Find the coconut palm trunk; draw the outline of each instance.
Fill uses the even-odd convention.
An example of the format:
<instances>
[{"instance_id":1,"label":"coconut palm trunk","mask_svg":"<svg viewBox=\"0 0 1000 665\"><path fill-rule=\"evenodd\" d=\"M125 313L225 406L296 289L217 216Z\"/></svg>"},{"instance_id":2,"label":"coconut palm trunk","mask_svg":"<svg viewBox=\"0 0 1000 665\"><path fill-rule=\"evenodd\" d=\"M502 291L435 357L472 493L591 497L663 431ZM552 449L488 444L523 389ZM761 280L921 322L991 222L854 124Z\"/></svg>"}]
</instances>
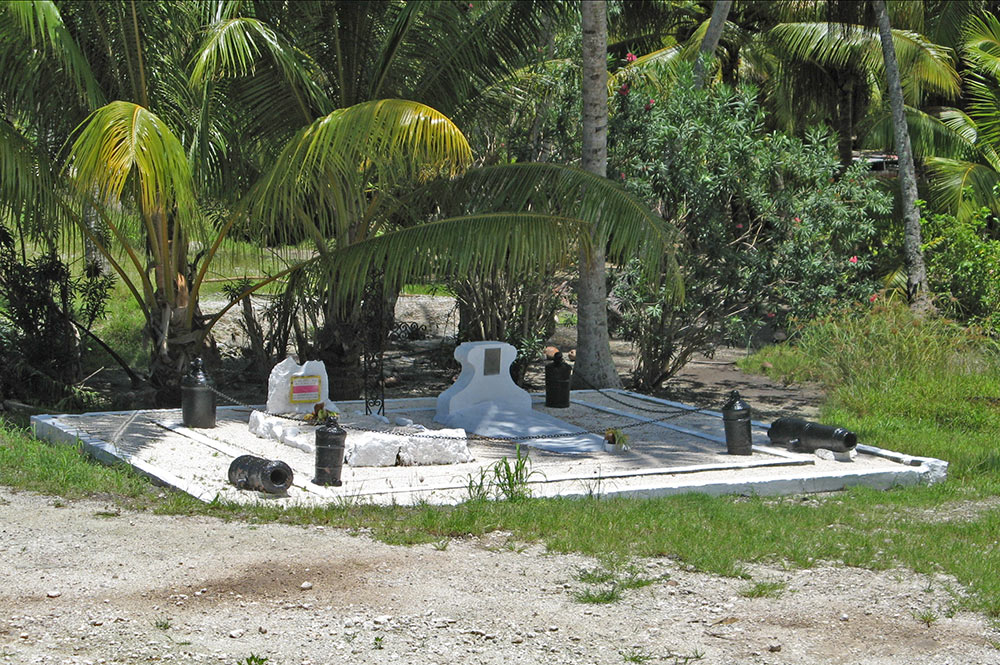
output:
<instances>
[{"instance_id":1,"label":"coconut palm trunk","mask_svg":"<svg viewBox=\"0 0 1000 665\"><path fill-rule=\"evenodd\" d=\"M920 214L916 204L917 196L917 187L914 163L906 118L900 77L890 24L884 0L875 0L874 5L883 52L899 168L898 180L900 187L904 229L904 252L908 277L908 293L912 307L915 311L924 312L934 309L929 293L927 274L921 244Z\"/></svg>"},{"instance_id":2,"label":"coconut palm trunk","mask_svg":"<svg viewBox=\"0 0 1000 665\"><path fill-rule=\"evenodd\" d=\"M590 246L584 245L580 253L579 266L577 347L574 382L577 387L596 387L601 388L622 387L611 356L606 307L607 292L605 270L605 239L599 236L595 230L592 234ZM581 5L583 72L582 96L583 100L582 130L583 134L582 168L601 177L606 177L607 154L608 97L607 90L607 27L606 4L604 0L585 0Z\"/></svg>"},{"instance_id":3,"label":"coconut palm trunk","mask_svg":"<svg viewBox=\"0 0 1000 665\"><path fill-rule=\"evenodd\" d=\"M706 78L706 65L714 53L721 38L732 4L732 0L716 0L713 7L713 12L703 40L700 46L698 59L695 65L695 84L698 89L703 88Z\"/></svg>"}]
</instances>

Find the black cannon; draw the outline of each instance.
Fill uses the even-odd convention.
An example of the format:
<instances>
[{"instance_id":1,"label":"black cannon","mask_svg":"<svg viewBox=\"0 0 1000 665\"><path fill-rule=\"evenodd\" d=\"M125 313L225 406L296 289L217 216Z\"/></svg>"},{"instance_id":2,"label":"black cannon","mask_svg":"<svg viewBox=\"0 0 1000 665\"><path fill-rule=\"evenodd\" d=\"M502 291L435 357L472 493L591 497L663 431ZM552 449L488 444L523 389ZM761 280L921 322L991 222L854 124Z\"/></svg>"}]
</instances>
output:
<instances>
[{"instance_id":1,"label":"black cannon","mask_svg":"<svg viewBox=\"0 0 1000 665\"><path fill-rule=\"evenodd\" d=\"M278 460L271 460L251 455L243 455L234 459L228 470L228 480L239 489L246 489L273 494L281 494L287 491L293 481L293 473L290 467L285 462Z\"/></svg>"},{"instance_id":2,"label":"black cannon","mask_svg":"<svg viewBox=\"0 0 1000 665\"><path fill-rule=\"evenodd\" d=\"M772 422L767 436L774 445L784 445L792 450L812 453L819 449L826 449L836 452L848 452L857 445L857 435L844 428L820 424L799 419L785 417Z\"/></svg>"}]
</instances>

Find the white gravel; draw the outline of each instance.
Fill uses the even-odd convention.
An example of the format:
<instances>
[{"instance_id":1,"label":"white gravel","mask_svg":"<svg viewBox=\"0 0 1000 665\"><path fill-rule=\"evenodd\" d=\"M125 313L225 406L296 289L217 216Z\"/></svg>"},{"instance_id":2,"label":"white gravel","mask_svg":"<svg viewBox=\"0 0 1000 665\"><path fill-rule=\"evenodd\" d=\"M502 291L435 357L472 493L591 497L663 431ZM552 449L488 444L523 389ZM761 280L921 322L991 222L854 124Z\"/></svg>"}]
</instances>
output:
<instances>
[{"instance_id":1,"label":"white gravel","mask_svg":"<svg viewBox=\"0 0 1000 665\"><path fill-rule=\"evenodd\" d=\"M581 556L547 554L541 546L512 542L506 533L421 546L392 546L335 529L246 523L122 512L91 501L71 502L0 489L0 663L29 664L244 663L251 654L267 658L268 665L340 665L344 663L561 663L686 662L729 664L1000 664L999 635L982 615L953 611L961 591L953 581L916 575L906 570L875 572L827 565L805 570L751 567L753 580L780 581L787 586L778 599L742 597L751 582L691 572L668 558L639 562L657 582L608 605L581 605L573 596L584 587L575 574L596 564ZM928 627L919 618L934 617Z\"/></svg>"}]
</instances>

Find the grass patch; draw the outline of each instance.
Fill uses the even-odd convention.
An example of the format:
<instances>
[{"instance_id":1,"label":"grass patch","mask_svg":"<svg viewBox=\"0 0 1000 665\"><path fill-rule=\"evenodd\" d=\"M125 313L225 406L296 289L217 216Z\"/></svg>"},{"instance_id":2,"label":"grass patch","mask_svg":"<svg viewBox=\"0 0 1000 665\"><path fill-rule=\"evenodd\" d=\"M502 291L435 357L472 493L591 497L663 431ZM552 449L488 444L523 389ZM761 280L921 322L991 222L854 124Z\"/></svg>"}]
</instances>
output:
<instances>
[{"instance_id":1,"label":"grass patch","mask_svg":"<svg viewBox=\"0 0 1000 665\"><path fill-rule=\"evenodd\" d=\"M741 596L749 598L779 598L783 593L787 585L783 582L777 581L759 581L739 591Z\"/></svg>"}]
</instances>

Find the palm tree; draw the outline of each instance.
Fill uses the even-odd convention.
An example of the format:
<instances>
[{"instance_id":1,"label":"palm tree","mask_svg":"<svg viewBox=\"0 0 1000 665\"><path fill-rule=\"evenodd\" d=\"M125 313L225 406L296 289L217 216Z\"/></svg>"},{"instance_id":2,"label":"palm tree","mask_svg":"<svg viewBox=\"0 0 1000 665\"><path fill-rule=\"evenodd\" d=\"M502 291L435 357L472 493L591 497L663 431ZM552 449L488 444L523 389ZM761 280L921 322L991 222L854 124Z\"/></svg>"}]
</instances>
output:
<instances>
[{"instance_id":1,"label":"palm tree","mask_svg":"<svg viewBox=\"0 0 1000 665\"><path fill-rule=\"evenodd\" d=\"M198 296L208 265L228 233L237 228L271 240L311 239L318 255L308 263L328 277L326 315L347 319L372 266L380 267L389 288L398 288L406 278L486 270L502 265L518 270L564 259L568 247L590 244L590 233L609 239L611 255L623 257L635 246L650 260L670 251L670 232L654 214L613 184L573 168L529 165L472 171L458 177L472 159L467 140L448 117L417 100L373 99L330 110L306 124L307 118L333 103L420 81L461 113L476 106L468 90L454 91L462 63L471 56L442 56L441 69L413 70L395 55L426 53L430 8L405 3L376 3L392 30L364 85L338 56L329 76L315 76L316 59L290 45L300 36L293 20L287 38L257 18L232 15L234 4L219 3L201 42L190 49L191 75L170 99L196 104L162 103L163 117L141 102L120 100L98 106L75 133L65 170L60 172L67 183L54 189L53 202L91 239L79 210L84 204L98 210L138 278L131 278L106 242L101 248L144 310L158 356L155 374L166 388L174 386L187 358L199 351L215 319L203 322L197 314ZM349 2L293 6L316 20L334 17L356 28L370 19ZM60 36L57 53L72 55L75 43L57 13L41 18L21 12L27 26L63 25L45 34ZM229 209L209 230L200 209L195 183ZM187 270L187 240L202 228L208 250L197 270ZM522 7L504 9L508 3L493 3L482 11L526 25ZM5 143L0 165L16 164L15 143ZM5 187L4 197L23 197L8 205L22 211L24 193ZM277 115L274 135L257 135L273 113ZM345 45L335 40L317 45L336 55ZM258 128L241 144L232 134ZM454 3L434 3L443 12L455 11ZM138 81L155 81L137 65ZM165 66L158 74L176 78L177 71ZM461 34L471 26L464 23L447 34ZM11 132L24 139L28 133L13 125ZM156 95L138 95L152 105ZM142 10L132 6L135 25ZM114 24L125 35L125 23ZM407 47L405 34L416 40ZM500 54L517 55L507 47Z\"/></svg>"},{"instance_id":2,"label":"palm tree","mask_svg":"<svg viewBox=\"0 0 1000 665\"><path fill-rule=\"evenodd\" d=\"M907 266L908 292L913 309L922 312L934 309L930 299L926 270L921 243L920 214L916 205L917 193L917 183L904 106L903 93L890 24L884 0L875 0L874 4L885 61L885 69L895 131L895 145L899 161L899 176L904 232L904 254Z\"/></svg>"},{"instance_id":3,"label":"palm tree","mask_svg":"<svg viewBox=\"0 0 1000 665\"><path fill-rule=\"evenodd\" d=\"M965 77L966 95L966 108L943 108L932 114L911 114L910 126L922 129L915 147L925 162L931 183L930 199L937 209L966 220L984 207L990 209L994 215L1000 214L1000 130L1000 84L1000 21L994 14L986 13L981 16L971 16L963 26L961 52L970 69Z\"/></svg>"},{"instance_id":4,"label":"palm tree","mask_svg":"<svg viewBox=\"0 0 1000 665\"><path fill-rule=\"evenodd\" d=\"M574 380L578 385L594 388L622 387L610 351L610 337L608 331L604 239L594 234L589 245L582 246L579 262L577 349ZM608 95L607 82L607 8L604 0L585 0L581 5L583 67L582 168L603 179L606 175L607 157Z\"/></svg>"},{"instance_id":5,"label":"palm tree","mask_svg":"<svg viewBox=\"0 0 1000 665\"><path fill-rule=\"evenodd\" d=\"M265 3L240 7L245 14L223 15L210 29L197 58L194 82L232 90L258 101L252 125L238 130L240 134L261 133L266 125L281 127L266 161L280 165L261 175L272 180L285 163L279 151L286 140L314 141L309 110L322 115L378 99L395 99L426 103L460 124L475 117L484 122L491 118L489 89L527 60L544 31L566 11L559 3L490 1L471 4L438 1L411 3L394 0L390 2L308 2L287 4ZM390 188L369 179L373 174L362 171L336 186L352 194L343 200L329 201L268 225L268 242L310 241L323 260L329 255L327 241L341 249L381 233L413 224L417 218L400 210L383 218L384 208L420 179L395 179ZM324 288L321 293L316 340L303 351L326 362L332 375L358 378L336 386L337 397L356 397L360 389L361 323L359 302L348 305L336 302L333 291ZM264 201L267 196L277 196L278 187L268 186L255 195L257 212L263 206L287 210L286 202ZM272 94L283 87L299 89L300 109L282 107L281 100L291 97ZM310 71L315 91L291 79L289 72ZM282 64L261 69L262 54ZM286 55L272 55L277 44ZM373 185L380 194L371 197Z\"/></svg>"},{"instance_id":6,"label":"palm tree","mask_svg":"<svg viewBox=\"0 0 1000 665\"><path fill-rule=\"evenodd\" d=\"M705 58L713 55L721 37L732 5L732 0L715 0L712 15L699 49L699 57L695 64L695 83L698 88L703 87L705 80Z\"/></svg>"}]
</instances>

